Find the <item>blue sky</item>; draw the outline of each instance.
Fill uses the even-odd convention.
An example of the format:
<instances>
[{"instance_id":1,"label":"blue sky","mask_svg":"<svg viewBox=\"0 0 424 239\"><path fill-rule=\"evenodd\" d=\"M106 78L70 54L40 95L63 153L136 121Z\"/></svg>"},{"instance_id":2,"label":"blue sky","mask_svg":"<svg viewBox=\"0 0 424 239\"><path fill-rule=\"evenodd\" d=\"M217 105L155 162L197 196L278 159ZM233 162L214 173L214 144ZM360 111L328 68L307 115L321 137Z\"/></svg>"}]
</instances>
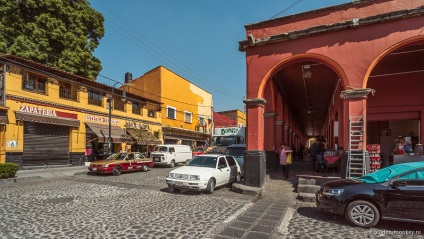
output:
<instances>
[{"instance_id":1,"label":"blue sky","mask_svg":"<svg viewBox=\"0 0 424 239\"><path fill-rule=\"evenodd\" d=\"M102 13L105 18L105 34L94 54L101 60L103 68L101 75L123 83L125 72L131 72L134 79L160 65L164 66L193 83L211 93L213 97L215 111L238 109L243 110L246 85L246 75L245 52L238 52L238 42L245 39L245 32L244 25L267 20L298 1L299 0L271 0L263 1L229 0L216 0L212 1L198 0L127 0L123 1L89 0L93 8ZM346 0L304 0L283 13L279 17L329 6L350 2ZM98 81L110 85L116 83L103 77L98 77Z\"/></svg>"}]
</instances>

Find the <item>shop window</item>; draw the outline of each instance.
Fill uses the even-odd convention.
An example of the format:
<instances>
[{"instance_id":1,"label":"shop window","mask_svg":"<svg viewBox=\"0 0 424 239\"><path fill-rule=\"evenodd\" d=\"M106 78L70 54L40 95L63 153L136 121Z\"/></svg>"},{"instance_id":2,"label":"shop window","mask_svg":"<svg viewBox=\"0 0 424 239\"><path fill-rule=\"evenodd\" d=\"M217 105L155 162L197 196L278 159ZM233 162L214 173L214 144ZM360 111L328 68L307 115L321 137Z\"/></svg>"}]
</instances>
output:
<instances>
[{"instance_id":1,"label":"shop window","mask_svg":"<svg viewBox=\"0 0 424 239\"><path fill-rule=\"evenodd\" d=\"M184 114L184 121L187 123L192 123L192 113L190 112L185 111Z\"/></svg>"},{"instance_id":2,"label":"shop window","mask_svg":"<svg viewBox=\"0 0 424 239\"><path fill-rule=\"evenodd\" d=\"M102 106L102 102L103 94L99 92L92 90L88 90L88 104Z\"/></svg>"},{"instance_id":3,"label":"shop window","mask_svg":"<svg viewBox=\"0 0 424 239\"><path fill-rule=\"evenodd\" d=\"M176 119L176 108L169 106L167 106L167 118Z\"/></svg>"},{"instance_id":4,"label":"shop window","mask_svg":"<svg viewBox=\"0 0 424 239\"><path fill-rule=\"evenodd\" d=\"M139 114L140 116L141 112L141 108L139 103L137 102L132 102L132 113L135 114Z\"/></svg>"},{"instance_id":5,"label":"shop window","mask_svg":"<svg viewBox=\"0 0 424 239\"><path fill-rule=\"evenodd\" d=\"M155 111L153 110L148 110L148 117L153 118L155 118Z\"/></svg>"},{"instance_id":6,"label":"shop window","mask_svg":"<svg viewBox=\"0 0 424 239\"><path fill-rule=\"evenodd\" d=\"M42 78L40 78L34 75L28 73L24 75L22 79L22 89L25 90L30 91L35 93L46 94L46 84L47 80Z\"/></svg>"}]
</instances>

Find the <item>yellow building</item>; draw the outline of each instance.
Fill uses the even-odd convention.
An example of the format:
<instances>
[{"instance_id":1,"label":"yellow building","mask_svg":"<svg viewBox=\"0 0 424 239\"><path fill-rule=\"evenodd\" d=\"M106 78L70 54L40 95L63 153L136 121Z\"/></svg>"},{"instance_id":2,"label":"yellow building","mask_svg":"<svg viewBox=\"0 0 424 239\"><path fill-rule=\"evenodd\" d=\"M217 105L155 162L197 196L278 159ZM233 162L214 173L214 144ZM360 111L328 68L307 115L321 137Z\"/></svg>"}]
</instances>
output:
<instances>
[{"instance_id":1,"label":"yellow building","mask_svg":"<svg viewBox=\"0 0 424 239\"><path fill-rule=\"evenodd\" d=\"M212 95L208 92L162 66L159 66L140 77L132 81L130 85L133 87L129 92L161 102L162 102L162 116L163 136L165 144L182 144L194 146L204 145L210 138L210 132L212 117Z\"/></svg>"},{"instance_id":2,"label":"yellow building","mask_svg":"<svg viewBox=\"0 0 424 239\"><path fill-rule=\"evenodd\" d=\"M246 126L246 117L245 113L238 109L234 110L224 111L216 112L218 113L225 116L229 118L237 121L238 123L238 127Z\"/></svg>"},{"instance_id":3,"label":"yellow building","mask_svg":"<svg viewBox=\"0 0 424 239\"><path fill-rule=\"evenodd\" d=\"M84 158L84 154L92 152L91 160L94 156L98 158L106 157L109 152L109 98L113 95L110 125L111 129L112 152L117 152L121 150L139 150L143 145L163 143L153 136L161 137L161 102L132 94L123 95L123 90L118 89L58 70L35 62L11 55L2 55L0 59L1 72L0 76L0 163L9 162L16 162L23 167L65 164L80 164ZM135 139L128 133L129 129L143 132L147 139L141 142L140 138Z\"/></svg>"}]
</instances>

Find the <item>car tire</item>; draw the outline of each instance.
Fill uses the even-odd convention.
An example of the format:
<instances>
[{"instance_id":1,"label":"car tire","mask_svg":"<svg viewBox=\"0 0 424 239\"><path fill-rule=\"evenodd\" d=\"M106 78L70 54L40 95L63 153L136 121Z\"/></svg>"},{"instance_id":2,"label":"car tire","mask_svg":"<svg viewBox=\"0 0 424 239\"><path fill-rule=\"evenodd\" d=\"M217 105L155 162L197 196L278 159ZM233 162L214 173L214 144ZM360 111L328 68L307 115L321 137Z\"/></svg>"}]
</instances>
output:
<instances>
[{"instance_id":1,"label":"car tire","mask_svg":"<svg viewBox=\"0 0 424 239\"><path fill-rule=\"evenodd\" d=\"M143 164L142 166L142 170L143 172L147 172L149 168L147 164Z\"/></svg>"},{"instance_id":2,"label":"car tire","mask_svg":"<svg viewBox=\"0 0 424 239\"><path fill-rule=\"evenodd\" d=\"M171 168L175 167L175 162L173 159L169 165L170 169Z\"/></svg>"},{"instance_id":3,"label":"car tire","mask_svg":"<svg viewBox=\"0 0 424 239\"><path fill-rule=\"evenodd\" d=\"M120 175L122 171L122 168L118 166L115 166L113 169L112 174L116 176Z\"/></svg>"},{"instance_id":4,"label":"car tire","mask_svg":"<svg viewBox=\"0 0 424 239\"><path fill-rule=\"evenodd\" d=\"M367 201L361 200L356 200L358 201L353 201L348 204L345 212L345 216L347 220L352 226L356 226L364 228L369 228L373 227L379 222L380 216L379 210L377 208L373 203Z\"/></svg>"},{"instance_id":5,"label":"car tire","mask_svg":"<svg viewBox=\"0 0 424 239\"><path fill-rule=\"evenodd\" d=\"M206 190L206 193L211 194L214 192L215 186L215 181L212 177L211 179L209 179Z\"/></svg>"}]
</instances>

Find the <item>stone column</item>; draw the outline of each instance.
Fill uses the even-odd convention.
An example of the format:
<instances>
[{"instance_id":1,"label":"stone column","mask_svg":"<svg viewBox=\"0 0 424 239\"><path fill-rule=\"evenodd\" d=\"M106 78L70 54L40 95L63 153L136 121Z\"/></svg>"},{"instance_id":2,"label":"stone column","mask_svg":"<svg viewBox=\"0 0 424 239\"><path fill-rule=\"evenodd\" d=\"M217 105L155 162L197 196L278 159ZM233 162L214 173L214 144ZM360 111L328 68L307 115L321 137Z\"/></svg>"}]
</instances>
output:
<instances>
[{"instance_id":1,"label":"stone column","mask_svg":"<svg viewBox=\"0 0 424 239\"><path fill-rule=\"evenodd\" d=\"M248 99L243 102L246 104L247 115L246 142L247 149L245 153L244 161L245 177L245 182L246 186L257 187L261 187L265 184L266 170L266 155L264 149L264 107L266 100L262 98L255 98L253 99Z\"/></svg>"},{"instance_id":2,"label":"stone column","mask_svg":"<svg viewBox=\"0 0 424 239\"><path fill-rule=\"evenodd\" d=\"M276 123L276 141L275 148L278 148L284 140L284 127L285 121L283 120L277 120Z\"/></svg>"}]
</instances>

